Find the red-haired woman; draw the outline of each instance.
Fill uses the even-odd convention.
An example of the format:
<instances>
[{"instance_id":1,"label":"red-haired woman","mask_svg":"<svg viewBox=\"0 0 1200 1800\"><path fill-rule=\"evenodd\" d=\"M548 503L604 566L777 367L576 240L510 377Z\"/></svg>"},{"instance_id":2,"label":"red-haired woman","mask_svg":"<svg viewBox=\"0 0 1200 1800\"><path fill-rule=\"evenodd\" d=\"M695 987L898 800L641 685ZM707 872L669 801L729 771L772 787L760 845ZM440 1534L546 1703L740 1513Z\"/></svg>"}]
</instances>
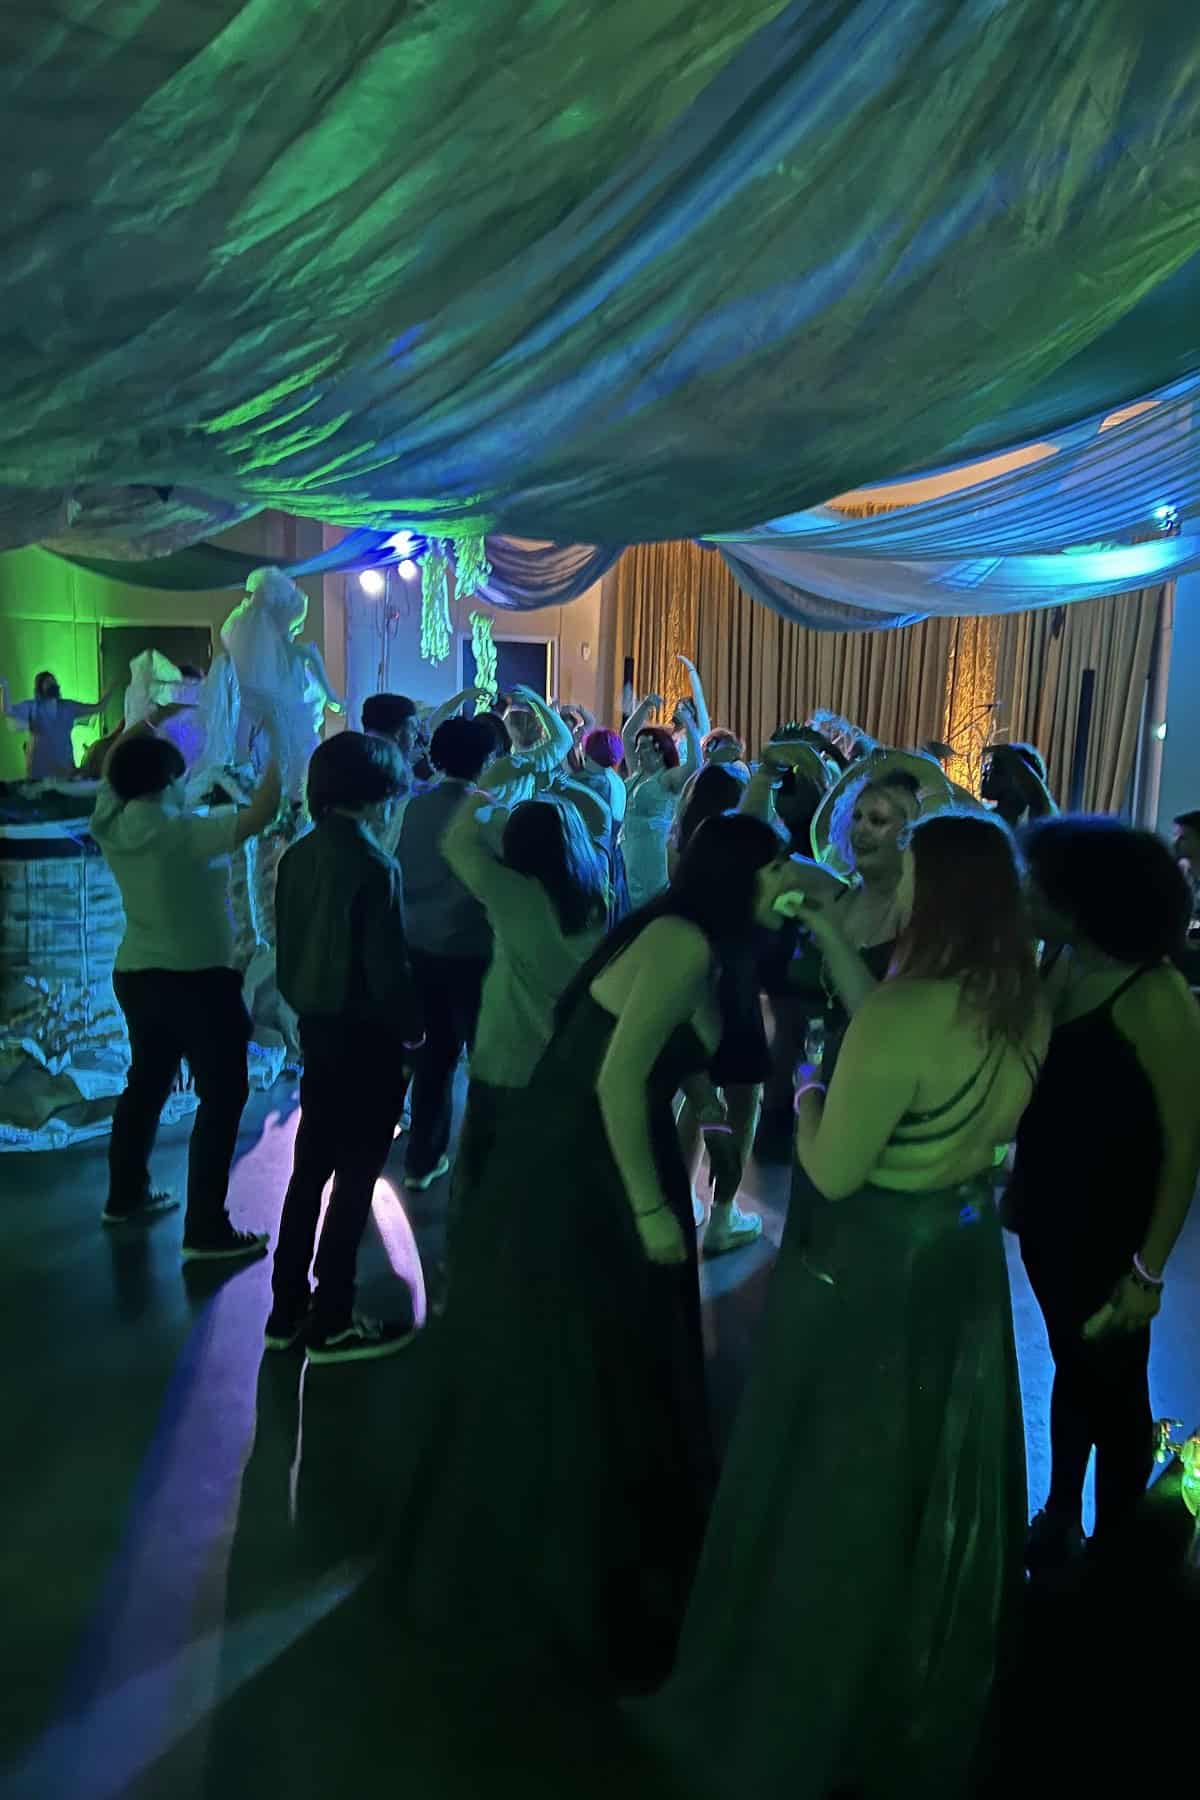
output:
<instances>
[{"instance_id":1,"label":"red-haired woman","mask_svg":"<svg viewBox=\"0 0 1200 1800\"><path fill-rule=\"evenodd\" d=\"M651 694L631 716L622 733L626 763L630 772L627 782L627 808L620 838L631 905L635 910L655 899L668 885L668 842L687 773L670 729L645 723L651 711L662 706L661 696ZM688 765L698 769L701 761L700 735L692 715L681 709L677 716L688 743Z\"/></svg>"},{"instance_id":2,"label":"red-haired woman","mask_svg":"<svg viewBox=\"0 0 1200 1800\"><path fill-rule=\"evenodd\" d=\"M703 1772L700 1791L755 1794L963 1793L992 1684L1001 1624L1021 1575L1026 1513L1022 1423L1005 1260L991 1182L995 1148L1014 1137L1050 1033L1010 835L986 817L939 815L915 825L906 861L907 915L889 975L854 1012L828 1092L813 1084L797 1094L797 1156L825 1199L811 1239L786 1228L751 1377L719 1489L674 1675L650 1717Z\"/></svg>"}]
</instances>

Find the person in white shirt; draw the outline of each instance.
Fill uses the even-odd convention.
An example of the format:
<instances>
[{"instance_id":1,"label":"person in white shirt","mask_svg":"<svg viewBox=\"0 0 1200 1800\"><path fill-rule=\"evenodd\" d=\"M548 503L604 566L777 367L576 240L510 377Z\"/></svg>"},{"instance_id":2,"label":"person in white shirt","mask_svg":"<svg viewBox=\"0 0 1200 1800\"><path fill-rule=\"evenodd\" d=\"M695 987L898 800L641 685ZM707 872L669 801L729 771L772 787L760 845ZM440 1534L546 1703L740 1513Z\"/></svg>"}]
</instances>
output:
<instances>
[{"instance_id":1,"label":"person in white shirt","mask_svg":"<svg viewBox=\"0 0 1200 1800\"><path fill-rule=\"evenodd\" d=\"M33 698L13 703L7 682L0 676L0 710L9 720L28 729L26 766L28 780L72 778L77 772L72 736L75 723L103 712L116 690L112 689L95 702L84 702L63 698L57 678L49 671L42 671L35 678Z\"/></svg>"},{"instance_id":2,"label":"person in white shirt","mask_svg":"<svg viewBox=\"0 0 1200 1800\"><path fill-rule=\"evenodd\" d=\"M104 1224L135 1222L172 1208L174 1200L152 1191L148 1166L161 1113L183 1058L188 1061L199 1102L190 1145L183 1260L215 1260L260 1255L266 1249L267 1235L236 1230L226 1212L227 1191L240 1121L248 1095L247 1058L250 1024L236 967L228 888L231 851L263 831L279 811L279 767L273 759L248 807L223 809L204 816L187 808L183 796L184 757L149 721L126 732L109 752L90 829L120 888L126 916L126 930L116 957L113 986L127 1024L132 1050L126 1086L114 1114L109 1154L110 1182Z\"/></svg>"}]
</instances>

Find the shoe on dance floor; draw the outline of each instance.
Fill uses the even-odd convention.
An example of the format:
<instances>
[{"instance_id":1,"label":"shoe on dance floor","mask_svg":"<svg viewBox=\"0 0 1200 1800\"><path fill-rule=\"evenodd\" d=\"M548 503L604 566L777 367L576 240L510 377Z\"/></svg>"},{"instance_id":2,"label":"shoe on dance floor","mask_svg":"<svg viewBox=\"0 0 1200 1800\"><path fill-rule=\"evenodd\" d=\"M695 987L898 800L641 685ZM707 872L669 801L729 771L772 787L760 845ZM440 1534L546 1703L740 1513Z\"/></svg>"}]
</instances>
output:
<instances>
[{"instance_id":1,"label":"shoe on dance floor","mask_svg":"<svg viewBox=\"0 0 1200 1800\"><path fill-rule=\"evenodd\" d=\"M707 1258L744 1248L762 1236L763 1225L761 1217L753 1212L744 1214L734 1201L728 1208L714 1206L702 1243L703 1253Z\"/></svg>"},{"instance_id":2,"label":"shoe on dance floor","mask_svg":"<svg viewBox=\"0 0 1200 1800\"><path fill-rule=\"evenodd\" d=\"M242 1231L226 1221L223 1228L218 1228L202 1238L192 1239L185 1238L182 1248L183 1262L243 1260L260 1257L267 1251L270 1234Z\"/></svg>"},{"instance_id":3,"label":"shoe on dance floor","mask_svg":"<svg viewBox=\"0 0 1200 1800\"><path fill-rule=\"evenodd\" d=\"M426 1175L416 1176L406 1172L403 1179L403 1185L411 1192L425 1192L450 1171L450 1161L448 1156L443 1156Z\"/></svg>"},{"instance_id":4,"label":"shoe on dance floor","mask_svg":"<svg viewBox=\"0 0 1200 1800\"><path fill-rule=\"evenodd\" d=\"M311 1323L311 1308L307 1305L298 1313L284 1313L277 1304L272 1309L264 1329L264 1347L270 1350L287 1351L294 1347L309 1330Z\"/></svg>"},{"instance_id":5,"label":"shoe on dance floor","mask_svg":"<svg viewBox=\"0 0 1200 1800\"><path fill-rule=\"evenodd\" d=\"M319 1365L380 1359L398 1353L414 1340L416 1333L414 1327L391 1322L382 1322L355 1315L350 1324L335 1332L311 1336L307 1349L307 1361Z\"/></svg>"},{"instance_id":6,"label":"shoe on dance floor","mask_svg":"<svg viewBox=\"0 0 1200 1800\"><path fill-rule=\"evenodd\" d=\"M101 1215L101 1222L106 1226L139 1223L177 1209L180 1202L169 1192L149 1193L140 1203L126 1210L114 1209L109 1203Z\"/></svg>"},{"instance_id":7,"label":"shoe on dance floor","mask_svg":"<svg viewBox=\"0 0 1200 1800\"><path fill-rule=\"evenodd\" d=\"M1031 1524L1026 1541L1025 1566L1032 1577L1065 1573L1081 1560L1086 1547L1086 1540L1081 1524L1072 1516L1044 1509L1037 1514Z\"/></svg>"}]
</instances>

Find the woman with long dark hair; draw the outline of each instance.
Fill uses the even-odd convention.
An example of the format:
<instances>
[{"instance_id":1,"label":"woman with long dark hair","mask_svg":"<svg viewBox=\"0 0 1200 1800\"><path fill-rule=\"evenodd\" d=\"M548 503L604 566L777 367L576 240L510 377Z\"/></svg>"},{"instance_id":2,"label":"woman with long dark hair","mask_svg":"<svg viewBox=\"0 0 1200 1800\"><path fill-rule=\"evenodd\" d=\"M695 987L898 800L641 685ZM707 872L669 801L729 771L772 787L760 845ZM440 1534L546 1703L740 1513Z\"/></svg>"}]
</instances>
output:
<instances>
[{"instance_id":1,"label":"woman with long dark hair","mask_svg":"<svg viewBox=\"0 0 1200 1800\"><path fill-rule=\"evenodd\" d=\"M554 1034L527 1087L507 1103L456 1235L449 1305L423 1346L424 1415L404 1408L415 1459L398 1514L399 1604L410 1623L496 1670L636 1687L654 1686L669 1667L707 1511L712 1477L690 1189L674 1125L673 1100L683 1081L708 1063L721 1035L717 977L721 963L755 927L778 919L773 903L793 879L774 832L760 821L736 816L709 821L696 836L667 895L620 926L587 963L560 1003Z\"/></svg>"},{"instance_id":2,"label":"woman with long dark hair","mask_svg":"<svg viewBox=\"0 0 1200 1800\"><path fill-rule=\"evenodd\" d=\"M526 1086L553 1032L554 1007L602 938L607 918L607 882L605 866L574 805L550 796L523 802L509 814L482 792L468 797L453 815L440 845L449 868L484 907L493 935L493 956L483 986L480 1014L470 1061L470 1088L455 1164L450 1211L456 1230L465 1197L478 1189L478 1164L488 1150L506 1093Z\"/></svg>"},{"instance_id":3,"label":"woman with long dark hair","mask_svg":"<svg viewBox=\"0 0 1200 1800\"><path fill-rule=\"evenodd\" d=\"M1065 1562L1082 1548L1082 1488L1090 1454L1095 1448L1096 1546L1119 1546L1152 1470L1153 1448L1148 1373L1151 1322L1160 1309L1169 1258L1193 1197L1200 1157L1200 1011L1171 959L1182 945L1189 916L1188 885L1159 838L1103 817L1062 817L1031 824L1024 833L1035 927L1050 947L1043 969L1055 1027L1039 1088L1021 1126L1007 1212L1020 1237L1023 1261L1045 1318L1055 1369L1051 1406L1051 1486L1045 1509L1035 1520L1028 1545L1031 1570Z\"/></svg>"},{"instance_id":4,"label":"woman with long dark hair","mask_svg":"<svg viewBox=\"0 0 1200 1800\"><path fill-rule=\"evenodd\" d=\"M797 1155L824 1199L812 1238L786 1227L756 1358L711 1520L674 1677L649 1714L697 1769L690 1791L772 1800L797 1794L960 1794L990 1691L1007 1600L1019 1576L1025 1517L1023 1436L1004 1253L991 1184L995 1149L1014 1135L1049 1035L1010 837L985 818L943 815L913 829L901 934L888 978L856 1010L827 1094L813 1079L797 1094Z\"/></svg>"}]
</instances>

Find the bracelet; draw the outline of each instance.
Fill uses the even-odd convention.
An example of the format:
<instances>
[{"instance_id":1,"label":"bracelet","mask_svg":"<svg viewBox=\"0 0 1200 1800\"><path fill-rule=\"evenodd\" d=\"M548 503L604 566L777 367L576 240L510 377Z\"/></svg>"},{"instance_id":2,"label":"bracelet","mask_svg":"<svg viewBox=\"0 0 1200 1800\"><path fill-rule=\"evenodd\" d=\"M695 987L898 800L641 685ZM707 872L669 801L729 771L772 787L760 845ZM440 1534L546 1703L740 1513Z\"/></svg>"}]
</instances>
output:
<instances>
[{"instance_id":1,"label":"bracelet","mask_svg":"<svg viewBox=\"0 0 1200 1800\"><path fill-rule=\"evenodd\" d=\"M818 1093L823 1095L827 1093L827 1089L825 1085L818 1082L811 1082L797 1089L794 1095L793 1109L795 1114L799 1115L800 1104L804 1096L810 1093Z\"/></svg>"},{"instance_id":2,"label":"bracelet","mask_svg":"<svg viewBox=\"0 0 1200 1800\"><path fill-rule=\"evenodd\" d=\"M644 1219L654 1215L658 1212L666 1209L667 1203L664 1202L653 1208L641 1210L634 1209L634 1216L636 1220Z\"/></svg>"},{"instance_id":3,"label":"bracelet","mask_svg":"<svg viewBox=\"0 0 1200 1800\"><path fill-rule=\"evenodd\" d=\"M1132 1268L1136 1280L1146 1287L1155 1292L1161 1291L1165 1284L1165 1277L1153 1275L1143 1261L1140 1253L1135 1253L1132 1259Z\"/></svg>"},{"instance_id":4,"label":"bracelet","mask_svg":"<svg viewBox=\"0 0 1200 1800\"><path fill-rule=\"evenodd\" d=\"M733 1127L726 1122L715 1122L710 1124L702 1124L700 1129L703 1135L733 1135Z\"/></svg>"}]
</instances>

